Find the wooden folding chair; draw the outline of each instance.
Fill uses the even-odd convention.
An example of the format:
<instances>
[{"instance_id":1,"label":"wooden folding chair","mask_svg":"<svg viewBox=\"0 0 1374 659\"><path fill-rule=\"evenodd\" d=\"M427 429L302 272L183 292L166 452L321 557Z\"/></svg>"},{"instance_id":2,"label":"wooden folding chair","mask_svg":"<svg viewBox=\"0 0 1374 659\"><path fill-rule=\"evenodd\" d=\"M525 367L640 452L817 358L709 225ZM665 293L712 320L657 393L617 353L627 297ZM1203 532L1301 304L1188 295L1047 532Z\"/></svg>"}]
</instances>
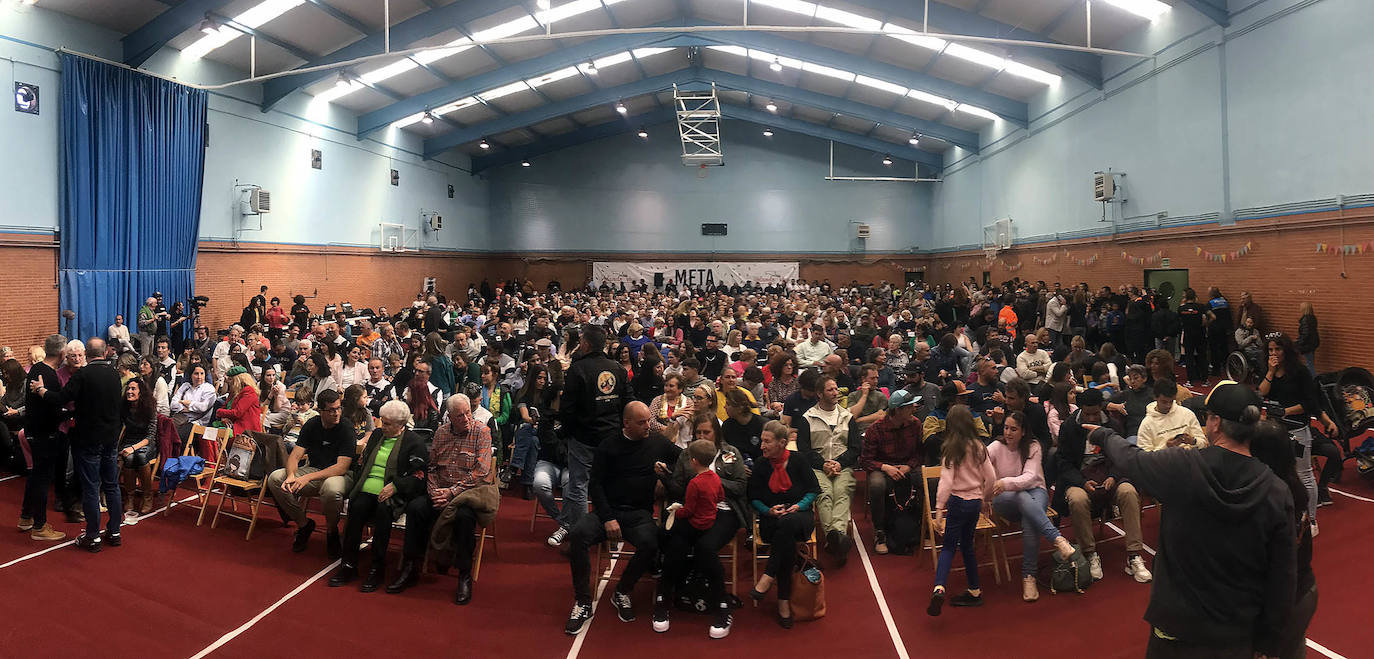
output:
<instances>
[{"instance_id":1,"label":"wooden folding chair","mask_svg":"<svg viewBox=\"0 0 1374 659\"><path fill-rule=\"evenodd\" d=\"M1013 536L1022 531L1019 523L1012 522L993 512L992 519L995 528L991 532L993 538L1001 541L1000 546L1002 568L1005 574L1011 579L1008 544ZM1051 507L1047 507L1046 512L1049 519L1057 524L1057 512ZM1052 547L1045 551L1053 551Z\"/></svg>"},{"instance_id":2,"label":"wooden folding chair","mask_svg":"<svg viewBox=\"0 0 1374 659\"><path fill-rule=\"evenodd\" d=\"M923 483L926 488L925 496L921 496L925 513L923 539L923 548L929 550L933 569L938 566L938 555L941 545L934 529L935 514L932 505L932 497L928 494L933 491L931 487L932 481L938 483L941 467L937 466L922 466ZM987 515L980 513L975 530L975 536L981 534L986 538L990 556L989 562L977 564L979 567L988 566L993 567L995 583L1000 585L1002 581L1002 571L1006 562L1004 556L999 563L999 544L995 542L993 533L995 526L993 522ZM957 567L951 569L958 570L963 568Z\"/></svg>"},{"instance_id":3,"label":"wooden folding chair","mask_svg":"<svg viewBox=\"0 0 1374 659\"><path fill-rule=\"evenodd\" d=\"M208 456L202 473L187 476L195 482L196 503L191 507L203 511L208 504L209 491L212 484L212 477L218 467L219 451L228 431L224 429L202 425L198 423L193 425L182 452L181 456ZM172 508L177 505L175 491L167 493L168 503L163 512L164 516L169 515ZM204 451L198 450L204 442Z\"/></svg>"},{"instance_id":4,"label":"wooden folding chair","mask_svg":"<svg viewBox=\"0 0 1374 659\"><path fill-rule=\"evenodd\" d=\"M249 527L244 540L249 540L256 526L257 518L266 490L266 478L256 479L240 478L224 473L220 465L226 465L229 451L236 442L249 442L255 454L258 442L245 433L236 438L227 438L222 442L215 462L216 467L213 471L207 470L211 475L203 492L204 501L196 526L202 525L208 504L208 500L215 485L221 486L219 502L212 520L212 528L216 528L218 519L222 515L249 522ZM248 508L248 514L238 513L238 502L241 497ZM231 501L231 511L227 512L223 510L226 499ZM246 493L242 497L234 493L236 489Z\"/></svg>"},{"instance_id":5,"label":"wooden folding chair","mask_svg":"<svg viewBox=\"0 0 1374 659\"><path fill-rule=\"evenodd\" d=\"M729 587L729 592L733 595L738 596L737 582L739 554L742 529L740 530L722 550L719 555L720 560L724 564L727 560L729 564L728 574L725 579L725 585Z\"/></svg>"},{"instance_id":6,"label":"wooden folding chair","mask_svg":"<svg viewBox=\"0 0 1374 659\"><path fill-rule=\"evenodd\" d=\"M753 582L750 589L755 588L761 573L759 565L761 561L765 562L771 555L771 545L762 541L758 520L756 517L753 521L752 534L752 558L751 562ZM805 544L805 550L812 559L816 559L818 555L817 536L813 526L811 535ZM785 576L781 575L777 578L790 578L790 574Z\"/></svg>"},{"instance_id":7,"label":"wooden folding chair","mask_svg":"<svg viewBox=\"0 0 1374 659\"><path fill-rule=\"evenodd\" d=\"M499 552L496 539L496 524L497 520L493 519L489 525L485 526L479 524L476 531L479 535L478 542L474 555L472 570L472 579L474 583L478 580L486 543L487 539L490 539L492 544L494 557L499 559Z\"/></svg>"},{"instance_id":8,"label":"wooden folding chair","mask_svg":"<svg viewBox=\"0 0 1374 659\"><path fill-rule=\"evenodd\" d=\"M530 525L530 531L534 533L536 522L539 518L552 519L552 517L543 512L542 506L537 497L533 501L533 510ZM564 500L562 496L555 496L553 500L561 506Z\"/></svg>"}]
</instances>

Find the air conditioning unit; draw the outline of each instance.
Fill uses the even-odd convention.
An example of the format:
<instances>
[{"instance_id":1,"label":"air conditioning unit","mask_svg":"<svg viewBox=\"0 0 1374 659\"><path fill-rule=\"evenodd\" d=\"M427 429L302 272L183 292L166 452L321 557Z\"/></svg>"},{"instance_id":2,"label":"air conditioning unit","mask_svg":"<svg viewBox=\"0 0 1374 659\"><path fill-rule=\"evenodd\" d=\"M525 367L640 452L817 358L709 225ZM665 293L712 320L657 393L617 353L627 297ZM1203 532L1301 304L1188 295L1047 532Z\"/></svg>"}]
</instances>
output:
<instances>
[{"instance_id":1,"label":"air conditioning unit","mask_svg":"<svg viewBox=\"0 0 1374 659\"><path fill-rule=\"evenodd\" d=\"M441 215L435 214L429 217L428 224L432 231L439 231L443 225L443 219Z\"/></svg>"},{"instance_id":2,"label":"air conditioning unit","mask_svg":"<svg viewBox=\"0 0 1374 659\"><path fill-rule=\"evenodd\" d=\"M265 214L270 212L271 208L271 196L269 192L260 188L253 188L250 192L248 204L250 213L255 214Z\"/></svg>"},{"instance_id":3,"label":"air conditioning unit","mask_svg":"<svg viewBox=\"0 0 1374 659\"><path fill-rule=\"evenodd\" d=\"M1109 202L1115 200L1116 192L1116 187L1113 175L1109 172L1096 172L1094 175L1094 200L1098 202Z\"/></svg>"},{"instance_id":4,"label":"air conditioning unit","mask_svg":"<svg viewBox=\"0 0 1374 659\"><path fill-rule=\"evenodd\" d=\"M856 238L866 239L871 236L871 226L866 223L860 223L856 225Z\"/></svg>"}]
</instances>

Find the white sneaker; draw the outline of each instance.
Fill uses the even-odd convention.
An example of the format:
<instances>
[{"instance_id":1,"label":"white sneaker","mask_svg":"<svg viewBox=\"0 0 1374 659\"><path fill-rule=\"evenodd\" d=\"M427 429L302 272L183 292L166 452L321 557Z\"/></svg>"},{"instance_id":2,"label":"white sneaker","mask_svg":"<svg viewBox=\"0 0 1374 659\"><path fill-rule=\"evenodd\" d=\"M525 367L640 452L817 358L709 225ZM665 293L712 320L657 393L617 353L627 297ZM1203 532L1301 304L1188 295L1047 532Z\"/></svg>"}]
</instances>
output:
<instances>
[{"instance_id":1,"label":"white sneaker","mask_svg":"<svg viewBox=\"0 0 1374 659\"><path fill-rule=\"evenodd\" d=\"M1128 557L1125 567L1125 573L1131 576L1139 583L1148 583L1152 581L1152 574L1146 567L1142 558L1138 554Z\"/></svg>"},{"instance_id":2,"label":"white sneaker","mask_svg":"<svg viewBox=\"0 0 1374 659\"><path fill-rule=\"evenodd\" d=\"M1095 581L1103 579L1104 575L1099 554L1095 552L1087 555L1091 577Z\"/></svg>"},{"instance_id":3,"label":"white sneaker","mask_svg":"<svg viewBox=\"0 0 1374 659\"><path fill-rule=\"evenodd\" d=\"M550 547L557 547L561 546L569 532L567 527L560 526L557 530L550 535L546 542Z\"/></svg>"},{"instance_id":4,"label":"white sneaker","mask_svg":"<svg viewBox=\"0 0 1374 659\"><path fill-rule=\"evenodd\" d=\"M1319 530L1317 523L1313 522L1310 526L1311 537L1314 538L1318 536Z\"/></svg>"},{"instance_id":5,"label":"white sneaker","mask_svg":"<svg viewBox=\"0 0 1374 659\"><path fill-rule=\"evenodd\" d=\"M139 520L139 514L135 511L131 510L125 512L122 524L128 526L136 525Z\"/></svg>"}]
</instances>

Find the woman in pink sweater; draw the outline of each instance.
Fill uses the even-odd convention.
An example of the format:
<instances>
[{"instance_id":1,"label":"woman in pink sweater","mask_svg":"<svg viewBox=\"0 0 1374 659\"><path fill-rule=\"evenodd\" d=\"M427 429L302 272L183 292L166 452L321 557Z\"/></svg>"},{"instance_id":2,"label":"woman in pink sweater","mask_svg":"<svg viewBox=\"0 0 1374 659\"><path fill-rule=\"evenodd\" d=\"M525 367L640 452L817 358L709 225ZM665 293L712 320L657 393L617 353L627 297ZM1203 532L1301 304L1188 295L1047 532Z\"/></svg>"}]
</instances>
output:
<instances>
[{"instance_id":1,"label":"woman in pink sweater","mask_svg":"<svg viewBox=\"0 0 1374 659\"><path fill-rule=\"evenodd\" d=\"M1062 558L1070 557L1075 550L1047 517L1048 496L1042 470L1040 443L1033 439L1025 440L1024 433L1026 420L1023 412L1015 411L1008 414L1005 420L1002 436L988 446L988 454L997 479L992 488L994 509L999 516L1013 522L1019 519L1022 525L1023 552L1022 556L1023 598L1027 603L1039 599L1036 579L1040 537L1042 536L1053 544Z\"/></svg>"},{"instance_id":2,"label":"woman in pink sweater","mask_svg":"<svg viewBox=\"0 0 1374 659\"><path fill-rule=\"evenodd\" d=\"M990 496L996 476L986 450L976 433L974 419L967 405L957 404L950 407L941 446L941 473L937 494L934 525L937 533L943 533L944 540L937 564L935 584L927 611L930 616L939 616L945 599L945 586L956 550L962 552L967 576L968 591L951 599L952 606L982 606L982 600L977 571L977 560L973 545L974 533L985 502Z\"/></svg>"}]
</instances>

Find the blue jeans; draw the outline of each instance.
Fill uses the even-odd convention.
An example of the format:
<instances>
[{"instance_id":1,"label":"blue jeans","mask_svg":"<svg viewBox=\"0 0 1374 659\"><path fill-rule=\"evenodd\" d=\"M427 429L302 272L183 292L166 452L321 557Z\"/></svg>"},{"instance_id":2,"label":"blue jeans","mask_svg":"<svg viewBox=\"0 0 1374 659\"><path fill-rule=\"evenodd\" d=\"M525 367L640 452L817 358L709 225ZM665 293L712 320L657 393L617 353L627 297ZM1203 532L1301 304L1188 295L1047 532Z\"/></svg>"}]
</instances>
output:
<instances>
[{"instance_id":1,"label":"blue jeans","mask_svg":"<svg viewBox=\"0 0 1374 659\"><path fill-rule=\"evenodd\" d=\"M570 470L556 465L547 461L539 460L532 471L532 488L536 498L547 514L564 526L564 515L555 499L553 490L556 485L567 494Z\"/></svg>"},{"instance_id":2,"label":"blue jeans","mask_svg":"<svg viewBox=\"0 0 1374 659\"><path fill-rule=\"evenodd\" d=\"M526 485L532 485L534 476L533 472L538 459L538 441L536 429L532 424L523 423L516 430L514 434L514 446L510 461L513 467L520 470L520 482Z\"/></svg>"},{"instance_id":3,"label":"blue jeans","mask_svg":"<svg viewBox=\"0 0 1374 659\"><path fill-rule=\"evenodd\" d=\"M104 492L109 519L106 527L110 534L118 534L122 523L123 513L119 481L119 470L116 445L74 446L77 472L82 486L82 505L86 520L85 534L91 538L98 537L100 529L100 494Z\"/></svg>"},{"instance_id":4,"label":"blue jeans","mask_svg":"<svg viewBox=\"0 0 1374 659\"><path fill-rule=\"evenodd\" d=\"M579 518L588 511L588 490L592 462L595 449L573 437L568 440L568 482L564 490L564 504L561 517L559 521L562 525L571 528Z\"/></svg>"},{"instance_id":5,"label":"blue jeans","mask_svg":"<svg viewBox=\"0 0 1374 659\"><path fill-rule=\"evenodd\" d=\"M993 502L993 506L998 515L1009 521L1021 520L1022 529L1022 576L1034 577L1037 573L1039 542L1041 536L1052 543L1061 535L1055 525L1049 521L1046 513L1048 495L1045 489L1037 487L1029 490L1004 492L996 496Z\"/></svg>"},{"instance_id":6,"label":"blue jeans","mask_svg":"<svg viewBox=\"0 0 1374 659\"><path fill-rule=\"evenodd\" d=\"M945 586L950 571L955 551L960 550L963 556L969 590L980 588L977 570L977 560L973 545L974 535L982 506L982 500L966 500L951 495L946 503L945 529L942 547L937 564L935 586Z\"/></svg>"}]
</instances>

